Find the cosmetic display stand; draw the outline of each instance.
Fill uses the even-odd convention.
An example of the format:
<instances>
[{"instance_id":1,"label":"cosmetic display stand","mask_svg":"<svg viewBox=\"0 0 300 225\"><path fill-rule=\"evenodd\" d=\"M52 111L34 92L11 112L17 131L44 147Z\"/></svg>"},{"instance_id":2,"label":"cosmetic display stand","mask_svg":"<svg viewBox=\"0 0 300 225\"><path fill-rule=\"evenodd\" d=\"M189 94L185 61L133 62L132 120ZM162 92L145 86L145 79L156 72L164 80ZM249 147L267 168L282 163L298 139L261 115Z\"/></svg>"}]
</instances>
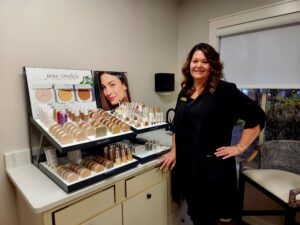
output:
<instances>
[{"instance_id":1,"label":"cosmetic display stand","mask_svg":"<svg viewBox=\"0 0 300 225\"><path fill-rule=\"evenodd\" d=\"M97 107L96 101L100 96L95 96L94 90L99 88L99 84L93 85L92 70L62 69L24 67L28 89L29 129L31 158L31 162L67 193L72 192L101 181L136 167L140 163L145 163L155 159L167 151L169 147L161 146L154 142L148 143L148 147L139 146L139 151L134 152L132 148L137 135L166 127L167 123L163 121L163 114L158 107L148 107L143 104L127 102L118 105L118 110L107 111ZM124 139L133 143L125 148ZM107 150L105 154L104 147Z\"/></svg>"},{"instance_id":2,"label":"cosmetic display stand","mask_svg":"<svg viewBox=\"0 0 300 225\"><path fill-rule=\"evenodd\" d=\"M111 168L99 173L94 173L88 178L78 180L77 182L69 183L65 181L59 176L56 174L55 170L48 166L46 162L46 157L43 149L50 144L56 148L58 156L73 151L80 149L88 150L124 140L132 140L133 143L135 137L139 134L151 131L165 128L166 124L161 124L157 126L151 126L151 128L141 129L137 133L134 131L130 131L116 135L106 137L102 137L95 140L87 140L72 144L62 145L48 132L44 128L40 121L36 120L29 116L30 120L30 135L31 139L30 143L32 163L36 166L67 193L75 191L92 184L103 180L137 166L139 163L143 164L157 158L168 151L169 147L165 146L161 146L156 150L140 150L134 153L133 154L133 159L121 165ZM34 136L38 136L38 140L33 140ZM33 135L33 129L35 133L39 133L39 135Z\"/></svg>"}]
</instances>

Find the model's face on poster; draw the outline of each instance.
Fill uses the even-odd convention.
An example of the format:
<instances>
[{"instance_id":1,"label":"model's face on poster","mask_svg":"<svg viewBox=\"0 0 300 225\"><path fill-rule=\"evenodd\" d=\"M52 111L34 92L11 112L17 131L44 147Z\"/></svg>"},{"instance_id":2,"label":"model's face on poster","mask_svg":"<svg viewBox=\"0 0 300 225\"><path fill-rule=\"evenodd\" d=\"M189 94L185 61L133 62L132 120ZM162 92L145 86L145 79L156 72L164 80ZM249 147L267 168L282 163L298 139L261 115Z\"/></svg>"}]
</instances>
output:
<instances>
[{"instance_id":1,"label":"model's face on poster","mask_svg":"<svg viewBox=\"0 0 300 225\"><path fill-rule=\"evenodd\" d=\"M120 102L127 101L127 89L126 85L116 76L105 73L103 74L102 74L100 78L101 84L101 88L106 99L113 105L115 105L119 103Z\"/></svg>"}]
</instances>

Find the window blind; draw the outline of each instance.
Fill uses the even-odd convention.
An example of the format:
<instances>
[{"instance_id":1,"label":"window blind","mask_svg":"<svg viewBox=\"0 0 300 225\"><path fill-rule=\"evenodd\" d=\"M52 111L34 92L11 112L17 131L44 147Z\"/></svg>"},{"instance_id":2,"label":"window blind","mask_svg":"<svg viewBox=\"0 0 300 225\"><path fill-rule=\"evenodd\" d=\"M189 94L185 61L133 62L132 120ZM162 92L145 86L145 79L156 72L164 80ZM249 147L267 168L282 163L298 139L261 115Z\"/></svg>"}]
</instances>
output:
<instances>
[{"instance_id":1,"label":"window blind","mask_svg":"<svg viewBox=\"0 0 300 225\"><path fill-rule=\"evenodd\" d=\"M239 87L252 88L300 88L300 22L288 25L268 28L230 35L220 37L219 42L219 50L222 62L224 63L224 74L225 80L236 83Z\"/></svg>"}]
</instances>

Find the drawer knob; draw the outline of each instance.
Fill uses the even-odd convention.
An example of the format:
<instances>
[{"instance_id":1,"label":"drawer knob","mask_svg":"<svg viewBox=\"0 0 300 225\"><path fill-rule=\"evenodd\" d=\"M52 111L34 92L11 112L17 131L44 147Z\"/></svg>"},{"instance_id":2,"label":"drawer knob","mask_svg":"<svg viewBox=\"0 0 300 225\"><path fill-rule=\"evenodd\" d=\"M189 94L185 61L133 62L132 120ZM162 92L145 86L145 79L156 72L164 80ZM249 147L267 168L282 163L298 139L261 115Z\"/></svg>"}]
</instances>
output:
<instances>
[{"instance_id":1,"label":"drawer knob","mask_svg":"<svg viewBox=\"0 0 300 225\"><path fill-rule=\"evenodd\" d=\"M147 193L146 197L147 195L147 199L149 199L153 196L149 193Z\"/></svg>"}]
</instances>

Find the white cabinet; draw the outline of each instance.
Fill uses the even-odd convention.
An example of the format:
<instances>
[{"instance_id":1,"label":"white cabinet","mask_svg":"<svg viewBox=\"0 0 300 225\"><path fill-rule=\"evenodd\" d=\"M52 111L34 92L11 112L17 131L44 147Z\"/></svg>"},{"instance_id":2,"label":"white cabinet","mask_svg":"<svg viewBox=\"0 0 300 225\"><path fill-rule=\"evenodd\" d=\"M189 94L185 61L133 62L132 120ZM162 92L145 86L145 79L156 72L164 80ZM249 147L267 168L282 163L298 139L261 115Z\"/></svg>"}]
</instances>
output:
<instances>
[{"instance_id":1,"label":"white cabinet","mask_svg":"<svg viewBox=\"0 0 300 225\"><path fill-rule=\"evenodd\" d=\"M167 188L166 181L160 183L135 196L130 199L123 202L123 225L167 225L167 196L166 192Z\"/></svg>"},{"instance_id":2,"label":"white cabinet","mask_svg":"<svg viewBox=\"0 0 300 225\"><path fill-rule=\"evenodd\" d=\"M128 225L167 225L168 217L168 207L167 180L165 174L157 168L152 167L140 172L116 181L114 184L93 194L60 206L43 214L43 225Z\"/></svg>"},{"instance_id":3,"label":"white cabinet","mask_svg":"<svg viewBox=\"0 0 300 225\"><path fill-rule=\"evenodd\" d=\"M122 208L121 204L120 204L102 213L90 220L86 222L81 224L82 225L122 225Z\"/></svg>"}]
</instances>

